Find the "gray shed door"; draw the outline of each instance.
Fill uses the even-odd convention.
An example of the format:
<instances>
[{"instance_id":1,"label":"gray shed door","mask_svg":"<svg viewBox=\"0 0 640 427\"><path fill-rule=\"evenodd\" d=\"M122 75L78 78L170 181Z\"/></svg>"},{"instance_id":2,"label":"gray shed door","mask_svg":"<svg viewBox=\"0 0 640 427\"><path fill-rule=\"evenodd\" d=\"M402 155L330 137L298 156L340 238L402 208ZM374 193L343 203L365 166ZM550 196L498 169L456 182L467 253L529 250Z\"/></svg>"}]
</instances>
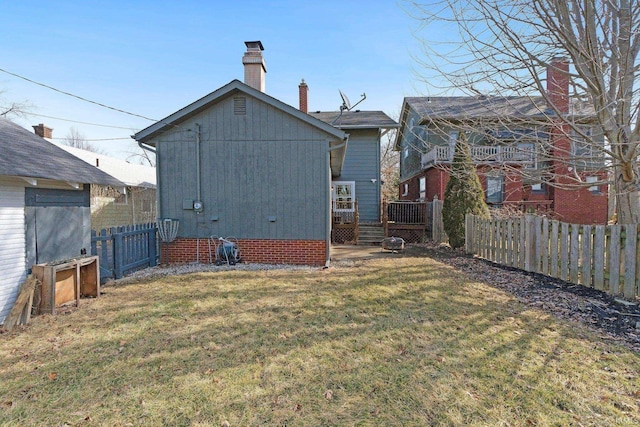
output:
<instances>
[{"instance_id":1,"label":"gray shed door","mask_svg":"<svg viewBox=\"0 0 640 427\"><path fill-rule=\"evenodd\" d=\"M29 188L25 189L25 196L27 227L27 264L39 264L76 258L90 251L90 226L89 187L85 186L82 191L53 189Z\"/></svg>"},{"instance_id":2,"label":"gray shed door","mask_svg":"<svg viewBox=\"0 0 640 427\"><path fill-rule=\"evenodd\" d=\"M25 264L25 227L24 204L24 187L17 185L5 185L0 182L0 303L0 325L9 313L17 297L18 290L26 275Z\"/></svg>"},{"instance_id":3,"label":"gray shed door","mask_svg":"<svg viewBox=\"0 0 640 427\"><path fill-rule=\"evenodd\" d=\"M37 264L80 257L81 251L85 246L83 236L86 232L90 230L85 222L84 213L82 207L35 207L35 214L37 255Z\"/></svg>"}]
</instances>

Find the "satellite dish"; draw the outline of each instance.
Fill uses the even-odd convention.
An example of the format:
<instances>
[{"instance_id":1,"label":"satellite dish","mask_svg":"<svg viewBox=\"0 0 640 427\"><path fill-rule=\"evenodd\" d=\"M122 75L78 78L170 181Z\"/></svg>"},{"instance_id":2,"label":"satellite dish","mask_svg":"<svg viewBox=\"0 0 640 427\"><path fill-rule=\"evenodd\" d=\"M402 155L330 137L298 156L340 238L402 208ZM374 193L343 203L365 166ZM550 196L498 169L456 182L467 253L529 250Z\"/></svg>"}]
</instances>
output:
<instances>
[{"instance_id":1,"label":"satellite dish","mask_svg":"<svg viewBox=\"0 0 640 427\"><path fill-rule=\"evenodd\" d=\"M340 90L339 91L342 101L342 105L340 106L340 110L341 112L345 110L349 111L356 106L366 99L366 95L364 92L361 96L361 98L356 104L352 105L351 104L347 96Z\"/></svg>"},{"instance_id":2,"label":"satellite dish","mask_svg":"<svg viewBox=\"0 0 640 427\"><path fill-rule=\"evenodd\" d=\"M340 108L341 111L345 110L349 111L352 107L350 102L347 96L340 90L339 91L342 101L342 105Z\"/></svg>"}]
</instances>

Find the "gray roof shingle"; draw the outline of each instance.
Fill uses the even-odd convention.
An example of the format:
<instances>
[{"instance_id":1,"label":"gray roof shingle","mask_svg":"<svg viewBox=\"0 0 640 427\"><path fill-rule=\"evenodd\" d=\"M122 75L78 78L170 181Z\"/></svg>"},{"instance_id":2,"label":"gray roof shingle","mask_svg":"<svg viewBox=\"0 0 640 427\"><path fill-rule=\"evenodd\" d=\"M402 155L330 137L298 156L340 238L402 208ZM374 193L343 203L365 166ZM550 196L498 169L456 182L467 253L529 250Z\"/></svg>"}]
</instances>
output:
<instances>
[{"instance_id":1,"label":"gray roof shingle","mask_svg":"<svg viewBox=\"0 0 640 427\"><path fill-rule=\"evenodd\" d=\"M120 186L125 185L118 180L93 166L81 160L51 143L18 125L4 118L0 118L0 175L47 179L81 183Z\"/></svg>"},{"instance_id":2,"label":"gray roof shingle","mask_svg":"<svg viewBox=\"0 0 640 427\"><path fill-rule=\"evenodd\" d=\"M554 114L548 106L545 99L541 96L533 97L520 96L516 97L490 97L480 96L476 97L463 96L459 97L405 97L405 102L425 120L472 120L502 118L525 119L541 119ZM572 98L571 103L571 115L576 118L581 117L591 117L595 115L592 107L586 103Z\"/></svg>"},{"instance_id":3,"label":"gray roof shingle","mask_svg":"<svg viewBox=\"0 0 640 427\"><path fill-rule=\"evenodd\" d=\"M341 113L336 111L326 112L309 112L309 115L341 129L381 129L398 128L398 123L381 111L366 111L356 110L354 111L344 111Z\"/></svg>"}]
</instances>

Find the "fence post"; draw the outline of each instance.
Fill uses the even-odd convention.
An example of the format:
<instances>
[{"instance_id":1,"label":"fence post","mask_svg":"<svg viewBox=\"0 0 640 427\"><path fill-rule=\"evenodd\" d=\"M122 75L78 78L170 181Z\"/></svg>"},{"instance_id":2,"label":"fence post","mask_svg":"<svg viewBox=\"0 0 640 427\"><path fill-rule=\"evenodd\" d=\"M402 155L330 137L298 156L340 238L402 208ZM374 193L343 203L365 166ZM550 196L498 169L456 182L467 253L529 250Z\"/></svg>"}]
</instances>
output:
<instances>
[{"instance_id":1,"label":"fence post","mask_svg":"<svg viewBox=\"0 0 640 427\"><path fill-rule=\"evenodd\" d=\"M535 259L536 251L535 217L530 214L525 214L525 243L524 247L525 253L525 262L524 269L528 272L532 272L536 261Z\"/></svg>"},{"instance_id":2,"label":"fence post","mask_svg":"<svg viewBox=\"0 0 640 427\"><path fill-rule=\"evenodd\" d=\"M387 209L388 211L388 205L386 199L385 199L382 204L382 218L385 238L389 237L388 230L388 214Z\"/></svg>"},{"instance_id":3,"label":"fence post","mask_svg":"<svg viewBox=\"0 0 640 427\"><path fill-rule=\"evenodd\" d=\"M473 253L472 234L472 225L473 219L472 214L468 213L465 216L465 251L468 255Z\"/></svg>"},{"instance_id":4,"label":"fence post","mask_svg":"<svg viewBox=\"0 0 640 427\"><path fill-rule=\"evenodd\" d=\"M116 233L112 235L114 251L114 273L115 279L119 279L123 277L123 270L122 272L123 264L123 237L121 233Z\"/></svg>"},{"instance_id":5,"label":"fence post","mask_svg":"<svg viewBox=\"0 0 640 427\"><path fill-rule=\"evenodd\" d=\"M156 249L157 245L156 228L150 225L150 229L148 232L149 240L148 238L149 263L149 267L153 267L157 265L157 253Z\"/></svg>"}]
</instances>

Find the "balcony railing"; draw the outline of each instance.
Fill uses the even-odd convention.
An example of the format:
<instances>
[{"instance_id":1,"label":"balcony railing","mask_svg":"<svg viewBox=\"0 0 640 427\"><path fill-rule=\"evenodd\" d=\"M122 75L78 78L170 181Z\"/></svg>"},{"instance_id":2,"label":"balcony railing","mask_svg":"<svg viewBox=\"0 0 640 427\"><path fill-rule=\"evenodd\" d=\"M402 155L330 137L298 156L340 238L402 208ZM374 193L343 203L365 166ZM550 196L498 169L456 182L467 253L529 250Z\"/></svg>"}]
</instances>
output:
<instances>
[{"instance_id":1,"label":"balcony railing","mask_svg":"<svg viewBox=\"0 0 640 427\"><path fill-rule=\"evenodd\" d=\"M519 164L527 165L531 167L535 164L535 153L532 147L490 146L474 146L470 148L472 161L477 164L488 163ZM451 163L453 159L454 148L449 146L438 146L421 156L421 163L423 168L443 163Z\"/></svg>"}]
</instances>

